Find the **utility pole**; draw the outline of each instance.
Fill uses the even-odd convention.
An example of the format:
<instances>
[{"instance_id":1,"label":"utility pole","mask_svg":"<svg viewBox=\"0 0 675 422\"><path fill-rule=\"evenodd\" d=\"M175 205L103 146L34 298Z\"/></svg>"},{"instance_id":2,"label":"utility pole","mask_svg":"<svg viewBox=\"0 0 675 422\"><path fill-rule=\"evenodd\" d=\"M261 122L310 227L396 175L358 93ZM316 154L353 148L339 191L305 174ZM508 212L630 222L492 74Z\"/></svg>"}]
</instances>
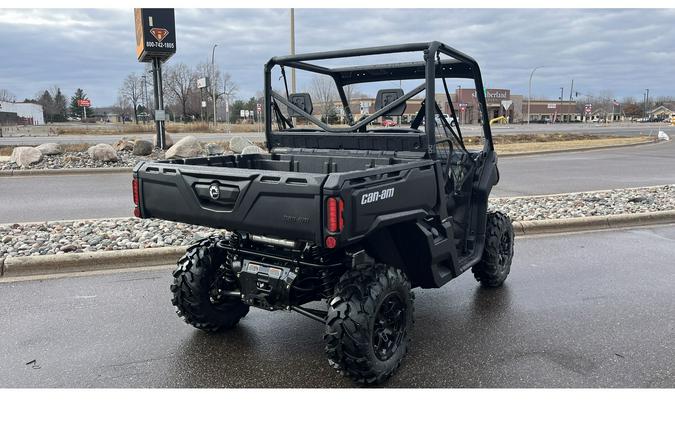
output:
<instances>
[{"instance_id":1,"label":"utility pole","mask_svg":"<svg viewBox=\"0 0 675 422\"><path fill-rule=\"evenodd\" d=\"M212 91L213 111L213 122L215 127L217 122L216 105L216 90L215 67L214 59L215 53L215 48L219 45L215 43L212 49L211 72L212 73L211 78Z\"/></svg>"},{"instance_id":2,"label":"utility pole","mask_svg":"<svg viewBox=\"0 0 675 422\"><path fill-rule=\"evenodd\" d=\"M564 89L565 88L561 87L560 102L560 122L563 123L563 105Z\"/></svg>"},{"instance_id":3,"label":"utility pole","mask_svg":"<svg viewBox=\"0 0 675 422\"><path fill-rule=\"evenodd\" d=\"M569 98L570 101L573 101L574 82L573 78L571 81L570 95Z\"/></svg>"},{"instance_id":4,"label":"utility pole","mask_svg":"<svg viewBox=\"0 0 675 422\"><path fill-rule=\"evenodd\" d=\"M531 93L532 77L536 70L543 67L544 66L538 66L540 67L535 67L531 72L529 79L528 88L528 98L527 119L527 123L529 126L530 122L530 113Z\"/></svg>"},{"instance_id":5,"label":"utility pole","mask_svg":"<svg viewBox=\"0 0 675 422\"><path fill-rule=\"evenodd\" d=\"M290 8L290 54L293 55L295 54L295 25L294 12L294 8ZM291 93L296 93L296 71L293 66L291 69Z\"/></svg>"},{"instance_id":6,"label":"utility pole","mask_svg":"<svg viewBox=\"0 0 675 422\"><path fill-rule=\"evenodd\" d=\"M646 91L645 108L645 117L649 117L647 115L647 111L649 99L649 90L648 88L644 91Z\"/></svg>"}]
</instances>

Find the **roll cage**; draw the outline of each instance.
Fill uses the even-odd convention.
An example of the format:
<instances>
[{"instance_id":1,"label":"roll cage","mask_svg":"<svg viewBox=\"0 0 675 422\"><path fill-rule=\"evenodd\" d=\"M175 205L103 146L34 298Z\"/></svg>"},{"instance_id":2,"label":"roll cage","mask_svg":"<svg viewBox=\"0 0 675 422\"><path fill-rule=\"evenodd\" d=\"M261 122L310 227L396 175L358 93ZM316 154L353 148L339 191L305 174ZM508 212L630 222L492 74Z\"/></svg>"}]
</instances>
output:
<instances>
[{"instance_id":1,"label":"roll cage","mask_svg":"<svg viewBox=\"0 0 675 422\"><path fill-rule=\"evenodd\" d=\"M474 81L478 101L482 115L488 116L480 68L474 59L438 41L424 43L416 43L291 55L274 57L267 62L264 69L265 87L265 128L268 148L283 146L312 146L321 148L368 149L422 151L436 155L435 124L424 124L424 133L378 133L364 132L367 125L424 91L426 97L413 123L419 126L424 117L438 115L446 129L463 146L461 131L447 87L446 78L470 79ZM348 123L348 127L332 127L290 101L285 73L286 66L327 76L334 80ZM365 118L355 122L344 89L348 85L359 83L422 79L424 82ZM321 60L402 53L419 51L424 56L422 61L328 68L311 62ZM278 103L319 127L322 131L304 132L293 128L292 119L283 115ZM447 98L456 132L451 127L436 103L436 78L443 81L443 89ZM272 89L272 69L279 65L285 86L285 97ZM490 151L494 149L488 120L484 117L482 123L485 141L483 151ZM273 115L280 130L273 130ZM451 58L441 60L441 53Z\"/></svg>"}]
</instances>

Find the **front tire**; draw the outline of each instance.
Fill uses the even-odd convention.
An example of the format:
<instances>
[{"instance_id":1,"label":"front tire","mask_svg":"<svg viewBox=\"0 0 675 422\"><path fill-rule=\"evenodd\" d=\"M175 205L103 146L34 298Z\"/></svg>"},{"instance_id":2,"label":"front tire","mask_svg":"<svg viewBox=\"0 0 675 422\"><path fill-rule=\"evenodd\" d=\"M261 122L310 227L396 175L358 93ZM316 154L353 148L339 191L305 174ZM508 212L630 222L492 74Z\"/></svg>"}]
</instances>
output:
<instances>
[{"instance_id":1,"label":"front tire","mask_svg":"<svg viewBox=\"0 0 675 422\"><path fill-rule=\"evenodd\" d=\"M352 270L344 274L336 287L335 294L329 304L324 340L326 345L325 349L330 365L359 384L378 384L385 381L397 370L408 350L410 339L409 333L413 324L414 298L409 282L400 270L380 264Z\"/></svg>"},{"instance_id":2,"label":"front tire","mask_svg":"<svg viewBox=\"0 0 675 422\"><path fill-rule=\"evenodd\" d=\"M509 217L505 214L501 212L490 212L487 216L485 245L481 259L477 264L473 266L472 271L477 281L479 281L482 287L489 288L501 287L509 274L513 256L514 246L514 235L512 223Z\"/></svg>"},{"instance_id":3,"label":"front tire","mask_svg":"<svg viewBox=\"0 0 675 422\"><path fill-rule=\"evenodd\" d=\"M173 295L172 303L176 308L176 313L187 323L203 331L214 332L234 327L249 311L249 307L236 298L218 296L218 289L223 287L223 271L222 266L225 261L226 252L215 245L220 238L214 237L209 237L190 246L184 256L179 259L176 270L173 272L174 280L171 286L171 291Z\"/></svg>"}]
</instances>

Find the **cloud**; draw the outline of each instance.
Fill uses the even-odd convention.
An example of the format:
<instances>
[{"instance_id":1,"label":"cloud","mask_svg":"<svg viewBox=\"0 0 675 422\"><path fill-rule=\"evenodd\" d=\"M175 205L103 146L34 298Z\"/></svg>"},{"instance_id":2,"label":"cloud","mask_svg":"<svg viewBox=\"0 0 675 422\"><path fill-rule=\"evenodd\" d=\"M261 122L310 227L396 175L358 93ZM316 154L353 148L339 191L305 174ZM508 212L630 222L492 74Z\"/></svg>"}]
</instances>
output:
<instances>
[{"instance_id":1,"label":"cloud","mask_svg":"<svg viewBox=\"0 0 675 422\"><path fill-rule=\"evenodd\" d=\"M296 13L296 51L304 52L434 40L440 40L474 57L480 63L487 86L510 88L512 92L526 94L529 72L536 66L545 66L536 73L533 83L533 96L556 98L561 87L565 87L566 97L572 78L577 89L584 93L612 92L616 96L641 97L644 88L650 88L651 95L675 95L672 71L675 67L675 11L671 9L588 10L560 9L298 9ZM39 91L57 83L69 96L78 86L86 90L96 106L114 103L120 83L129 72L143 72L143 66L135 60L135 47L133 11L120 9L57 9L21 10L0 9L0 38L3 50L0 86L14 92L19 98L32 97ZM238 82L241 97L250 97L261 89L263 64L270 56L287 54L289 50L289 9L176 9L178 53L169 61L193 64L210 60L211 46L217 42L216 61Z\"/></svg>"}]
</instances>

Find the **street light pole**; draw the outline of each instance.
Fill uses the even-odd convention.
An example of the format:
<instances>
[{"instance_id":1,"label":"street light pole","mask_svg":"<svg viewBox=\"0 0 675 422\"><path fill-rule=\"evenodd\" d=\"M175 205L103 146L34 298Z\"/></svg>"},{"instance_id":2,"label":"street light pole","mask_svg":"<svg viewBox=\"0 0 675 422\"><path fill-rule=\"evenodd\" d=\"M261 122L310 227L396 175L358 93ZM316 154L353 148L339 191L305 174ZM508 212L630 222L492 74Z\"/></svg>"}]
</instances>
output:
<instances>
[{"instance_id":1,"label":"street light pole","mask_svg":"<svg viewBox=\"0 0 675 422\"><path fill-rule=\"evenodd\" d=\"M217 119L216 110L216 92L215 69L215 65L214 61L215 53L215 49L219 44L214 44L212 49L211 74L212 95L213 107L213 116L214 128L216 125L216 117Z\"/></svg>"},{"instance_id":2,"label":"street light pole","mask_svg":"<svg viewBox=\"0 0 675 422\"><path fill-rule=\"evenodd\" d=\"M539 66L534 68L531 72L529 77L528 90L528 100L527 117L528 121L527 122L528 126L530 123L530 113L531 93L532 77L536 70L543 67L544 66Z\"/></svg>"},{"instance_id":3,"label":"street light pole","mask_svg":"<svg viewBox=\"0 0 675 422\"><path fill-rule=\"evenodd\" d=\"M294 12L294 8L290 8L290 54L295 56L295 25ZM291 67L291 93L296 93L296 74L295 67Z\"/></svg>"}]
</instances>

